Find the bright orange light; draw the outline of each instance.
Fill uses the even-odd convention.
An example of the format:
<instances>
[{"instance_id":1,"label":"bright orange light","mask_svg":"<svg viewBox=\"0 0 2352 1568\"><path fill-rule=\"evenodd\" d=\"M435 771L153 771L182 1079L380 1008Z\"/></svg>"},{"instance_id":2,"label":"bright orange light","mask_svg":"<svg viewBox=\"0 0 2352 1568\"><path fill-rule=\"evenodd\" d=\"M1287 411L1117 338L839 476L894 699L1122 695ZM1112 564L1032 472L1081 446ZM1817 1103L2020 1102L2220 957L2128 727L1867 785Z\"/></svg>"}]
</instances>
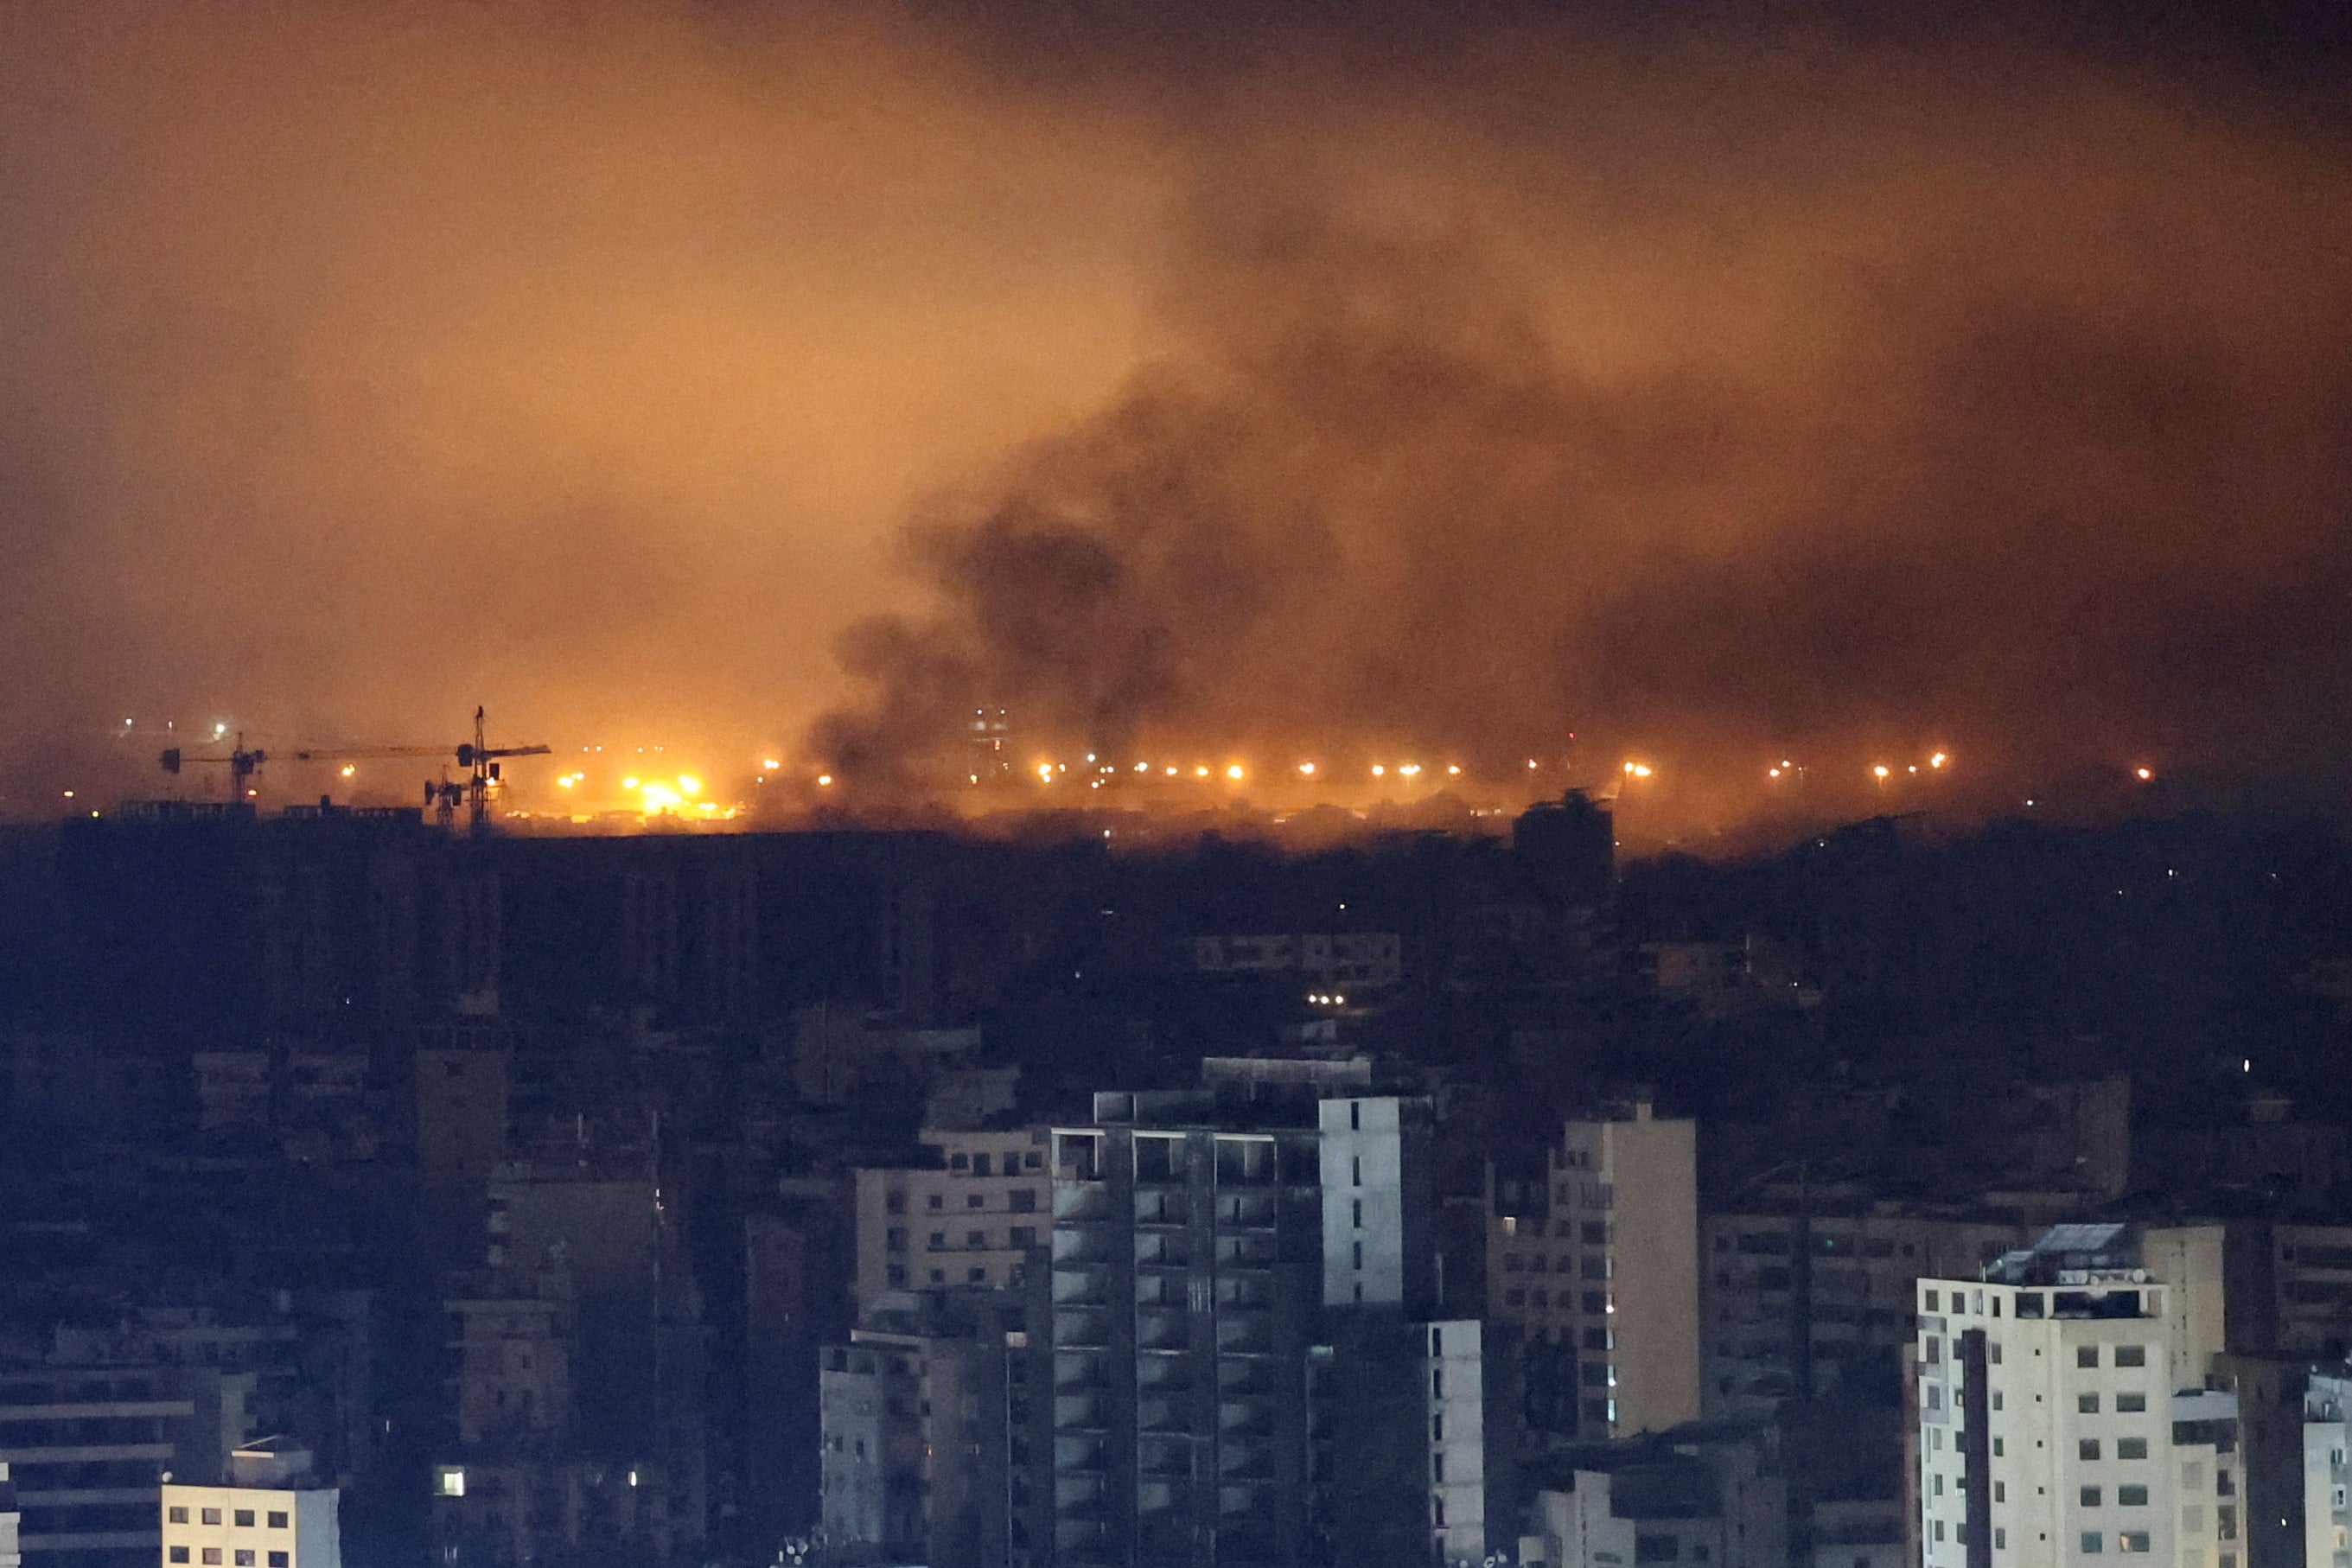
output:
<instances>
[{"instance_id":1,"label":"bright orange light","mask_svg":"<svg viewBox=\"0 0 2352 1568\"><path fill-rule=\"evenodd\" d=\"M1297 770L1302 775L1312 776L1316 771L1316 764L1311 762L1307 762L1297 764Z\"/></svg>"},{"instance_id":2,"label":"bright orange light","mask_svg":"<svg viewBox=\"0 0 2352 1568\"><path fill-rule=\"evenodd\" d=\"M1528 768L1532 771L1538 769L1538 763L1535 759L1529 759L1527 763Z\"/></svg>"},{"instance_id":3,"label":"bright orange light","mask_svg":"<svg viewBox=\"0 0 2352 1568\"><path fill-rule=\"evenodd\" d=\"M1627 771L1633 778L1645 779L1652 776L1654 770L1649 765L1635 763L1627 764Z\"/></svg>"},{"instance_id":4,"label":"bright orange light","mask_svg":"<svg viewBox=\"0 0 2352 1568\"><path fill-rule=\"evenodd\" d=\"M1229 780L1239 781L1244 777L1244 770L1242 764L1234 763L1229 765L1225 770L1225 774Z\"/></svg>"},{"instance_id":5,"label":"bright orange light","mask_svg":"<svg viewBox=\"0 0 2352 1568\"><path fill-rule=\"evenodd\" d=\"M1882 781L1890 776L1891 770L1885 764L1877 764L1873 767L1872 771L1874 777Z\"/></svg>"},{"instance_id":6,"label":"bright orange light","mask_svg":"<svg viewBox=\"0 0 2352 1568\"><path fill-rule=\"evenodd\" d=\"M1180 770L1177 766L1170 765L1165 768L1165 776L1173 777L1179 775Z\"/></svg>"},{"instance_id":7,"label":"bright orange light","mask_svg":"<svg viewBox=\"0 0 2352 1568\"><path fill-rule=\"evenodd\" d=\"M762 760L761 764L763 771L772 771L781 768L782 764L780 759L767 758Z\"/></svg>"},{"instance_id":8,"label":"bright orange light","mask_svg":"<svg viewBox=\"0 0 2352 1568\"><path fill-rule=\"evenodd\" d=\"M2152 780L2153 776L2152 770L2143 766L2135 770L2135 776L2142 782L2147 782Z\"/></svg>"},{"instance_id":9,"label":"bright orange light","mask_svg":"<svg viewBox=\"0 0 2352 1568\"><path fill-rule=\"evenodd\" d=\"M62 792L63 798L68 799L75 798L75 791L69 789Z\"/></svg>"},{"instance_id":10,"label":"bright orange light","mask_svg":"<svg viewBox=\"0 0 2352 1568\"><path fill-rule=\"evenodd\" d=\"M1038 764L1036 771L1042 781L1050 783L1054 776L1054 766L1049 762Z\"/></svg>"},{"instance_id":11,"label":"bright orange light","mask_svg":"<svg viewBox=\"0 0 2352 1568\"><path fill-rule=\"evenodd\" d=\"M340 770L341 776L347 778L354 777L357 770L355 764L346 763Z\"/></svg>"},{"instance_id":12,"label":"bright orange light","mask_svg":"<svg viewBox=\"0 0 2352 1568\"><path fill-rule=\"evenodd\" d=\"M623 782L623 788L629 790L638 789L640 781L633 776L625 778Z\"/></svg>"},{"instance_id":13,"label":"bright orange light","mask_svg":"<svg viewBox=\"0 0 2352 1568\"><path fill-rule=\"evenodd\" d=\"M835 782L834 774L828 773L819 774L816 781L820 787L830 787Z\"/></svg>"},{"instance_id":14,"label":"bright orange light","mask_svg":"<svg viewBox=\"0 0 2352 1568\"><path fill-rule=\"evenodd\" d=\"M1768 770L1768 776L1771 778L1776 779L1780 777L1781 773L1781 770L1776 766Z\"/></svg>"},{"instance_id":15,"label":"bright orange light","mask_svg":"<svg viewBox=\"0 0 2352 1568\"><path fill-rule=\"evenodd\" d=\"M1450 776L1457 776L1461 773L1462 770L1459 764L1449 764L1445 770Z\"/></svg>"},{"instance_id":16,"label":"bright orange light","mask_svg":"<svg viewBox=\"0 0 2352 1568\"><path fill-rule=\"evenodd\" d=\"M680 774L677 780L677 788L682 795L688 798L698 797L702 792L700 781L693 775Z\"/></svg>"},{"instance_id":17,"label":"bright orange light","mask_svg":"<svg viewBox=\"0 0 2352 1568\"><path fill-rule=\"evenodd\" d=\"M1371 766L1371 772L1374 777L1385 776L1386 769L1383 764L1376 763Z\"/></svg>"},{"instance_id":18,"label":"bright orange light","mask_svg":"<svg viewBox=\"0 0 2352 1568\"><path fill-rule=\"evenodd\" d=\"M1934 768L1941 769L1948 760L1948 753L1939 751L1932 754L1929 760L1929 765Z\"/></svg>"},{"instance_id":19,"label":"bright orange light","mask_svg":"<svg viewBox=\"0 0 2352 1568\"><path fill-rule=\"evenodd\" d=\"M1400 766L1398 772L1402 776L1410 777L1416 777L1423 770L1419 763L1407 763Z\"/></svg>"},{"instance_id":20,"label":"bright orange light","mask_svg":"<svg viewBox=\"0 0 2352 1568\"><path fill-rule=\"evenodd\" d=\"M1196 765L1194 772L1195 776L1199 778L1207 778L1210 774L1210 769L1205 765Z\"/></svg>"},{"instance_id":21,"label":"bright orange light","mask_svg":"<svg viewBox=\"0 0 2352 1568\"><path fill-rule=\"evenodd\" d=\"M572 788L577 781L571 775L567 774L559 777L556 781L559 786L567 789Z\"/></svg>"}]
</instances>

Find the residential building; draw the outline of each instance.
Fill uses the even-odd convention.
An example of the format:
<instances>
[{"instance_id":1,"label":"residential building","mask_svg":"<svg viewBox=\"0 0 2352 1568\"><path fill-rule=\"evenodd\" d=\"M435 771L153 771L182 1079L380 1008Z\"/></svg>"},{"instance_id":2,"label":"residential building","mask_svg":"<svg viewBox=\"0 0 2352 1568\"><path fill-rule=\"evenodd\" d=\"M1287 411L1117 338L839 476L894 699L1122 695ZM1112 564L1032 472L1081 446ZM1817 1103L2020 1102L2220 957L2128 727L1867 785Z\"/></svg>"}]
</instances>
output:
<instances>
[{"instance_id":1,"label":"residential building","mask_svg":"<svg viewBox=\"0 0 2352 1568\"><path fill-rule=\"evenodd\" d=\"M1427 1100L1368 1096L1322 1100L1318 1109L1322 1206L1323 1301L1331 1308L1384 1308L1411 1316L1426 1314L1434 1303L1436 1283L1432 1273L1436 1254L1428 1234L1436 1211L1431 1168L1431 1108Z\"/></svg>"},{"instance_id":2,"label":"residential building","mask_svg":"<svg viewBox=\"0 0 2352 1568\"><path fill-rule=\"evenodd\" d=\"M2031 1248L2010 1253L1977 1279L1923 1279L1917 1287L1916 1430L1913 1487L1925 1568L1982 1568L1991 1563L2083 1565L2110 1554L2152 1554L2185 1568L2238 1568L2241 1541L2235 1396L2223 1393L2173 1393L2170 1288L2143 1267L2137 1237L2120 1224L2055 1226Z\"/></svg>"},{"instance_id":3,"label":"residential building","mask_svg":"<svg viewBox=\"0 0 2352 1568\"><path fill-rule=\"evenodd\" d=\"M2347 1463L2352 1453L2352 1373L2342 1371L2330 1374L2314 1374L2305 1393L2303 1438L2303 1483L2304 1560L2308 1568L2352 1568L2352 1509L2347 1509L2347 1488L2352 1485L2352 1467Z\"/></svg>"},{"instance_id":4,"label":"residential building","mask_svg":"<svg viewBox=\"0 0 2352 1568\"><path fill-rule=\"evenodd\" d=\"M1396 932L1284 932L1202 936L1194 940L1195 968L1204 973L1293 973L1319 991L1370 991L1394 987L1402 979L1402 940Z\"/></svg>"},{"instance_id":5,"label":"residential building","mask_svg":"<svg viewBox=\"0 0 2352 1568\"><path fill-rule=\"evenodd\" d=\"M150 1568L160 1560L155 1489L167 1474L207 1478L223 1474L228 1454L247 1435L247 1403L252 1378L203 1368L97 1364L0 1369L0 1462L11 1469L20 1522L18 1546L29 1568Z\"/></svg>"},{"instance_id":6,"label":"residential building","mask_svg":"<svg viewBox=\"0 0 2352 1568\"><path fill-rule=\"evenodd\" d=\"M1024 1385L1029 1355L1021 1300L1003 1292L944 1292L886 1303L872 1325L853 1331L850 1344L824 1347L820 1355L822 1529L835 1561L920 1562L933 1568L993 1568L1008 1561L1009 1394Z\"/></svg>"},{"instance_id":7,"label":"residential building","mask_svg":"<svg viewBox=\"0 0 2352 1568\"><path fill-rule=\"evenodd\" d=\"M19 1533L21 1521L8 1464L0 1461L0 1568L22 1568Z\"/></svg>"},{"instance_id":8,"label":"residential building","mask_svg":"<svg viewBox=\"0 0 2352 1568\"><path fill-rule=\"evenodd\" d=\"M1312 1417L1313 1544L1306 1561L1322 1563L1432 1563L1443 1568L1477 1564L1517 1547L1520 1510L1517 1400L1509 1331L1474 1321L1399 1321L1390 1312L1349 1310L1307 1364L1307 1397Z\"/></svg>"},{"instance_id":9,"label":"residential building","mask_svg":"<svg viewBox=\"0 0 2352 1568\"><path fill-rule=\"evenodd\" d=\"M1531 1530L1517 1552L1520 1568L1627 1568L1635 1563L1705 1564L1708 1568L1778 1568L1788 1561L1785 1483L1777 1443L1771 1428L1707 1422L1612 1443L1577 1443L1554 1458L1529 1510Z\"/></svg>"},{"instance_id":10,"label":"residential building","mask_svg":"<svg viewBox=\"0 0 2352 1568\"><path fill-rule=\"evenodd\" d=\"M308 1451L267 1440L232 1452L226 1484L215 1486L164 1483L159 1496L163 1564L214 1568L341 1568L340 1490L315 1485Z\"/></svg>"},{"instance_id":11,"label":"residential building","mask_svg":"<svg viewBox=\"0 0 2352 1568\"><path fill-rule=\"evenodd\" d=\"M1625 1436L1693 1422L1701 1413L1696 1123L1662 1118L1642 1099L1603 1118L1570 1122L1539 1178L1514 1181L1490 1175L1486 1317L1517 1327L1528 1344L1530 1385L1574 1386L1552 1401L1553 1424L1584 1436Z\"/></svg>"},{"instance_id":12,"label":"residential building","mask_svg":"<svg viewBox=\"0 0 2352 1568\"><path fill-rule=\"evenodd\" d=\"M1754 1422L1773 1420L1784 1401L1803 1394L1818 1403L1901 1407L1902 1363L1912 1344L1916 1285L1920 1279L1966 1277L2028 1240L2017 1225L2003 1220L1881 1212L1731 1214L1706 1216L1703 1405L1708 1418Z\"/></svg>"},{"instance_id":13,"label":"residential building","mask_svg":"<svg viewBox=\"0 0 2352 1568\"><path fill-rule=\"evenodd\" d=\"M1051 1485L1037 1488L1056 1565L1288 1565L1307 1560L1309 1546L1308 1426L1304 1367L1317 1323L1324 1267L1320 1156L1314 1109L1185 1091L1097 1095L1094 1125L1052 1131L1051 1429L1039 1458L1051 1465Z\"/></svg>"},{"instance_id":14,"label":"residential building","mask_svg":"<svg viewBox=\"0 0 2352 1568\"><path fill-rule=\"evenodd\" d=\"M887 1292L974 1286L1005 1288L1017 1285L1031 1250L1040 1246L1051 1221L1051 1180L1044 1165L1049 1140L1043 1127L1003 1131L925 1131L920 1142L935 1163L918 1168L865 1168L856 1172L856 1299L861 1314Z\"/></svg>"}]
</instances>

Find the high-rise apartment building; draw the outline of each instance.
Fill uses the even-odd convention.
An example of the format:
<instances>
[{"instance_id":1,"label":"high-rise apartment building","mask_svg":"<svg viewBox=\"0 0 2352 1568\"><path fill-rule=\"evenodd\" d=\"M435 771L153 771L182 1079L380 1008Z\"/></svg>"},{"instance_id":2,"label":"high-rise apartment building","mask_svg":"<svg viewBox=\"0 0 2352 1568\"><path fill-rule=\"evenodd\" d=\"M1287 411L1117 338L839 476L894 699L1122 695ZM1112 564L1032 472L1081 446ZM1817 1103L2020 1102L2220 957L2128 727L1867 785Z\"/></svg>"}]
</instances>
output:
<instances>
[{"instance_id":1,"label":"high-rise apartment building","mask_svg":"<svg viewBox=\"0 0 2352 1568\"><path fill-rule=\"evenodd\" d=\"M1924 1568L2093 1567L2112 1555L2147 1556L2185 1568L2240 1568L2242 1479L2232 1395L2173 1391L2169 1287L2143 1267L2136 1237L2122 1225L2056 1226L2032 1248L2011 1253L1974 1279L1923 1279L1917 1287L1916 1494Z\"/></svg>"},{"instance_id":2,"label":"high-rise apartment building","mask_svg":"<svg viewBox=\"0 0 2352 1568\"><path fill-rule=\"evenodd\" d=\"M1202 1093L1098 1093L1094 1125L1053 1130L1050 1436L1050 1549L1054 1563L1122 1568L1139 1564L1289 1565L1309 1558L1308 1423L1304 1369L1317 1323L1324 1266L1318 1135L1313 1123L1265 1112L1248 1117Z\"/></svg>"},{"instance_id":3,"label":"high-rise apartment building","mask_svg":"<svg viewBox=\"0 0 2352 1568\"><path fill-rule=\"evenodd\" d=\"M1623 1436L1697 1420L1701 1409L1696 1123L1657 1118L1645 1100L1607 1118L1570 1122L1540 1180L1495 1181L1488 1237L1487 1319L1516 1327L1528 1341L1530 1382L1546 1376L1560 1392L1552 1399L1555 1424L1584 1436Z\"/></svg>"}]
</instances>

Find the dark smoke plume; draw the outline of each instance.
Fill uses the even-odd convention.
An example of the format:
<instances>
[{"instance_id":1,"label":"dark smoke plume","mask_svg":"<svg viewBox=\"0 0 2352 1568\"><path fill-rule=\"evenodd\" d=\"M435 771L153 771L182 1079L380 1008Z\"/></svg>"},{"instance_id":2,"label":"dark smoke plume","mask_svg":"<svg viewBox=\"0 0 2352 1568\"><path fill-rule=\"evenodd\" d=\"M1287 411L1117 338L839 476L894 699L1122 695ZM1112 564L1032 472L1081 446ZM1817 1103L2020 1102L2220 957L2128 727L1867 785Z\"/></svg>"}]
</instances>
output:
<instances>
[{"instance_id":1,"label":"dark smoke plume","mask_svg":"<svg viewBox=\"0 0 2352 1568\"><path fill-rule=\"evenodd\" d=\"M1209 168L1164 301L1181 346L1100 412L915 523L907 555L933 607L865 624L843 646L866 697L817 726L814 746L878 787L953 770L958 724L978 706L1005 704L1040 749L1322 755L1444 747L1495 768L1580 734L1601 777L1625 753L1670 759L1699 817L1734 817L1761 799L1766 761L1793 752L1866 785L1865 761L1948 747L2012 780L2146 758L2293 769L2329 763L2328 717L2352 697L2352 233L2345 179L2317 143L2154 88L2042 62L1964 84L1996 93L1971 120L1955 87L1841 79L1832 110L1792 110L1732 89L1701 132L1604 106L1588 140L1491 123L1491 99L1458 111L1486 140L1434 153L1392 124L1369 130L1399 161L1384 170L1261 149ZM1711 172L1677 141L1721 138L1726 167Z\"/></svg>"}]
</instances>

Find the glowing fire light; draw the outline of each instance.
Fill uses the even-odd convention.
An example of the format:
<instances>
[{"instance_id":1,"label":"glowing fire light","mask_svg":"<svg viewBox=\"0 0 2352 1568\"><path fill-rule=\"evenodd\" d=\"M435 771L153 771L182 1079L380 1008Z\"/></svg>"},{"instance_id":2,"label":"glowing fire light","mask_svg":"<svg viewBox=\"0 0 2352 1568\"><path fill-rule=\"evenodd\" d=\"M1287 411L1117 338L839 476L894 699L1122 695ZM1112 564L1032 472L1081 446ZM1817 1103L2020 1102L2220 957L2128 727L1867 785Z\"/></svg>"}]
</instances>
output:
<instances>
[{"instance_id":1,"label":"glowing fire light","mask_svg":"<svg viewBox=\"0 0 2352 1568\"><path fill-rule=\"evenodd\" d=\"M1239 781L1244 777L1244 770L1242 764L1234 763L1229 765L1225 770L1226 776L1229 780Z\"/></svg>"},{"instance_id":2,"label":"glowing fire light","mask_svg":"<svg viewBox=\"0 0 2352 1568\"><path fill-rule=\"evenodd\" d=\"M1933 768L1940 769L1949 761L1948 753L1939 751L1932 754L1929 760L1929 765Z\"/></svg>"},{"instance_id":3,"label":"glowing fire light","mask_svg":"<svg viewBox=\"0 0 2352 1568\"><path fill-rule=\"evenodd\" d=\"M640 787L640 780L634 776L624 778L623 784L624 789L635 791Z\"/></svg>"},{"instance_id":4,"label":"glowing fire light","mask_svg":"<svg viewBox=\"0 0 2352 1568\"><path fill-rule=\"evenodd\" d=\"M1042 782L1051 783L1053 779L1055 771L1052 763L1039 763L1036 770Z\"/></svg>"},{"instance_id":5,"label":"glowing fire light","mask_svg":"<svg viewBox=\"0 0 2352 1568\"><path fill-rule=\"evenodd\" d=\"M1890 776L1891 769L1885 764L1877 764L1873 767L1872 771L1874 777L1882 782Z\"/></svg>"},{"instance_id":6,"label":"glowing fire light","mask_svg":"<svg viewBox=\"0 0 2352 1568\"><path fill-rule=\"evenodd\" d=\"M1374 777L1385 776L1386 769L1383 764L1375 763L1371 767L1371 772Z\"/></svg>"},{"instance_id":7,"label":"glowing fire light","mask_svg":"<svg viewBox=\"0 0 2352 1568\"><path fill-rule=\"evenodd\" d=\"M1306 762L1297 764L1297 770L1302 775L1312 776L1316 771L1316 764L1311 762Z\"/></svg>"},{"instance_id":8,"label":"glowing fire light","mask_svg":"<svg viewBox=\"0 0 2352 1568\"><path fill-rule=\"evenodd\" d=\"M355 776L357 771L355 764L346 763L340 770L341 777L349 778Z\"/></svg>"},{"instance_id":9,"label":"glowing fire light","mask_svg":"<svg viewBox=\"0 0 2352 1568\"><path fill-rule=\"evenodd\" d=\"M816 782L820 787L830 787L835 782L835 776L829 773L818 775Z\"/></svg>"},{"instance_id":10,"label":"glowing fire light","mask_svg":"<svg viewBox=\"0 0 2352 1568\"><path fill-rule=\"evenodd\" d=\"M1653 775L1654 769L1646 764L1629 761L1623 764L1623 771L1630 778L1645 779Z\"/></svg>"},{"instance_id":11,"label":"glowing fire light","mask_svg":"<svg viewBox=\"0 0 2352 1568\"><path fill-rule=\"evenodd\" d=\"M2142 782L2150 782L2153 777L2153 773L2149 768L2143 766L2135 769L2135 776Z\"/></svg>"}]
</instances>

